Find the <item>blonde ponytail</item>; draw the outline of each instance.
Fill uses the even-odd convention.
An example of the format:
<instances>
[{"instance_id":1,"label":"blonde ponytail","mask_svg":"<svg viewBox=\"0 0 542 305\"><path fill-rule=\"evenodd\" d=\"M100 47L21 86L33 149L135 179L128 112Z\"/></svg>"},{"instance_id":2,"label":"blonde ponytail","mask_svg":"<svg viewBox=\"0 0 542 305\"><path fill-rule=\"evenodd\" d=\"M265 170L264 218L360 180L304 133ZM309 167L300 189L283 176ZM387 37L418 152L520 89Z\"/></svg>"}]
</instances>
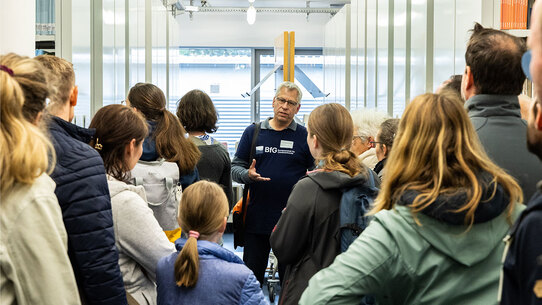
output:
<instances>
[{"instance_id":1,"label":"blonde ponytail","mask_svg":"<svg viewBox=\"0 0 542 305\"><path fill-rule=\"evenodd\" d=\"M197 239L206 240L212 236L220 230L224 223L224 219L228 216L229 212L228 200L222 188L216 183L204 180L201 180L191 185L184 190L178 212L178 222L183 232L189 232L189 237L176 259L174 267L174 273L177 286L192 287L198 282L199 268L199 256L197 246Z\"/></svg>"},{"instance_id":2,"label":"blonde ponytail","mask_svg":"<svg viewBox=\"0 0 542 305\"><path fill-rule=\"evenodd\" d=\"M178 255L174 265L175 271L175 278L177 286L192 287L196 285L198 279L199 271L199 256L197 246L197 239L194 237L189 237L183 248Z\"/></svg>"},{"instance_id":3,"label":"blonde ponytail","mask_svg":"<svg viewBox=\"0 0 542 305\"><path fill-rule=\"evenodd\" d=\"M15 79L7 73L0 71L0 99L2 118L0 132L0 157L1 187L0 189L2 193L8 192L17 183L32 184L41 174L51 172L53 168L49 166L50 162L55 165L55 158L54 149L51 143L45 135L35 126L29 122L23 117L22 108L24 100L23 91Z\"/></svg>"}]
</instances>

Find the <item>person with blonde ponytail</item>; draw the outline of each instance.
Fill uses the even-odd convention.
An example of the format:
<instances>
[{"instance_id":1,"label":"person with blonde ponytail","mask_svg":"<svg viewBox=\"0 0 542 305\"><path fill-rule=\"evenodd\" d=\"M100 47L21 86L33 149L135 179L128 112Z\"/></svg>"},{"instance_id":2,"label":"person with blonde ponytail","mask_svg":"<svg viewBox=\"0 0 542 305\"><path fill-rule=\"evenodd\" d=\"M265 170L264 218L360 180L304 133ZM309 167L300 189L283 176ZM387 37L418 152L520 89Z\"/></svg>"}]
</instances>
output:
<instances>
[{"instance_id":1,"label":"person with blonde ponytail","mask_svg":"<svg viewBox=\"0 0 542 305\"><path fill-rule=\"evenodd\" d=\"M23 115L27 120L35 125L39 124L41 120L43 112L46 106L46 98L49 97L51 90L48 83L47 71L43 68L42 64L35 60L25 56L22 56L12 53L0 56L0 61L4 65L9 67L13 70L14 78L20 85L24 95L24 102L22 110Z\"/></svg>"},{"instance_id":2,"label":"person with blonde ponytail","mask_svg":"<svg viewBox=\"0 0 542 305\"><path fill-rule=\"evenodd\" d=\"M68 245L67 234L63 224L61 210L54 192L55 184L47 174L52 172L51 164L55 164L54 148L46 136L23 115L23 105L25 101L25 93L19 81L22 75L34 72L44 74L41 65L33 60L12 54L0 57L0 112L2 116L0 130L0 170L1 174L0 229L0 298L2 304L80 304L76 281L68 255ZM8 66L6 58L10 58Z\"/></svg>"},{"instance_id":3,"label":"person with blonde ponytail","mask_svg":"<svg viewBox=\"0 0 542 305\"><path fill-rule=\"evenodd\" d=\"M351 116L346 108L339 104L332 103L322 105L313 110L309 117L307 129L307 142L311 153L318 165L317 169L299 180L291 192L287 205L270 238L271 246L280 264L287 268L280 297L280 304L297 304L309 280L317 271L330 265L336 256L341 252L339 235L340 227L340 212L339 208L343 189L380 184L377 177L369 168L360 163L355 154L350 150L354 127Z\"/></svg>"},{"instance_id":4,"label":"person with blonde ponytail","mask_svg":"<svg viewBox=\"0 0 542 305\"><path fill-rule=\"evenodd\" d=\"M358 304L362 296L369 294L375 297L377 304L497 304L499 277L504 246L503 239L522 209L522 191L517 182L502 169L493 163L484 151L459 97L449 91L440 94L423 94L413 99L408 105L401 119L391 153L387 162L387 172L373 210L374 218L366 229L350 246L346 252L338 256L332 265L316 274L311 280L301 299L299 304Z\"/></svg>"},{"instance_id":5,"label":"person with blonde ponytail","mask_svg":"<svg viewBox=\"0 0 542 305\"><path fill-rule=\"evenodd\" d=\"M178 252L163 258L158 262L157 271L158 305L170 305L193 304L207 305L222 304L268 304L265 299L259 283L253 273L246 267L241 259L232 252L216 244L225 232L227 217L229 213L228 200L222 188L217 183L203 180L190 185L184 192L178 210L178 222L186 238L180 238L175 243Z\"/></svg>"}]
</instances>

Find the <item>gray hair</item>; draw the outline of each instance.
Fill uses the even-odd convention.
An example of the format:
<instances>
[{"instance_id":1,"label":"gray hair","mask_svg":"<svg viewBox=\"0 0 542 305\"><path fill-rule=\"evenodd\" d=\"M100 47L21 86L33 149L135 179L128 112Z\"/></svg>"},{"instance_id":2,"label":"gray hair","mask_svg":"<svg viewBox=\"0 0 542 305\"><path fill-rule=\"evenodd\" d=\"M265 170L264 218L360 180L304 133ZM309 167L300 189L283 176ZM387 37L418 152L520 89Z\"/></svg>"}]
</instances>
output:
<instances>
[{"instance_id":1,"label":"gray hair","mask_svg":"<svg viewBox=\"0 0 542 305\"><path fill-rule=\"evenodd\" d=\"M301 102L302 96L302 92L300 88L294 83L289 81L285 81L278 86L276 90L275 97L276 98L280 92L282 88L287 88L287 90L296 90L298 94L297 95L297 101L299 105Z\"/></svg>"},{"instance_id":2,"label":"gray hair","mask_svg":"<svg viewBox=\"0 0 542 305\"><path fill-rule=\"evenodd\" d=\"M376 136L379 130L380 126L385 120L389 118L388 114L385 113L372 108L362 108L351 111L351 114L354 125L354 129L364 142L370 137L376 138Z\"/></svg>"}]
</instances>

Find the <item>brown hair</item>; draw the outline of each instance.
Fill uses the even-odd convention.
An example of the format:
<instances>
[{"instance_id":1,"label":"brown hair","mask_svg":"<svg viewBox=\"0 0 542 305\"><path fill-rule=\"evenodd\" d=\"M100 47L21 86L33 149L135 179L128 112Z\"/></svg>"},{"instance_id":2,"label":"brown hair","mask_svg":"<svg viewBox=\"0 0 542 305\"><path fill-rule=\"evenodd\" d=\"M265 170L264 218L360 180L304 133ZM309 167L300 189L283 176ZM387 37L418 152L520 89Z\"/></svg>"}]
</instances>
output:
<instances>
[{"instance_id":1,"label":"brown hair","mask_svg":"<svg viewBox=\"0 0 542 305\"><path fill-rule=\"evenodd\" d=\"M179 100L176 113L181 123L188 132L197 131L204 131L208 133L213 133L217 131L216 123L218 119L217 111L210 97L203 91L195 89L188 92Z\"/></svg>"},{"instance_id":2,"label":"brown hair","mask_svg":"<svg viewBox=\"0 0 542 305\"><path fill-rule=\"evenodd\" d=\"M183 191L183 195L178 210L178 222L182 230L186 235L191 230L199 232L201 240L205 240L220 230L223 224L225 217L229 215L228 201L223 189L216 183L204 180L201 180L191 185ZM197 283L199 271L199 257L197 247L197 239L193 237L189 237L183 248L178 255L174 267L175 280L178 286L192 287Z\"/></svg>"},{"instance_id":3,"label":"brown hair","mask_svg":"<svg viewBox=\"0 0 542 305\"><path fill-rule=\"evenodd\" d=\"M49 72L50 84L53 89L50 98L50 103L48 106L49 112L55 113L60 108L64 106L69 100L72 88L75 86L75 75L73 67L73 64L62 58L50 55L40 55L34 58L39 61Z\"/></svg>"},{"instance_id":4,"label":"brown hair","mask_svg":"<svg viewBox=\"0 0 542 305\"><path fill-rule=\"evenodd\" d=\"M187 174L193 171L200 157L200 151L192 142L185 137L186 132L177 117L167 110L165 95L157 86L149 83L138 83L130 89L127 98L130 105L138 110L144 115L147 120L157 122L157 127L152 136L156 143L157 154L168 161L177 163L181 174Z\"/></svg>"},{"instance_id":5,"label":"brown hair","mask_svg":"<svg viewBox=\"0 0 542 305\"><path fill-rule=\"evenodd\" d=\"M131 170L126 162L125 157L126 146L135 138L137 146L143 141L148 133L147 123L141 115L133 109L122 105L115 104L106 106L98 110L91 122L89 127L97 129L95 135L90 144L98 151L102 158L105 166L106 173L121 181L126 181L128 173Z\"/></svg>"},{"instance_id":6,"label":"brown hair","mask_svg":"<svg viewBox=\"0 0 542 305\"><path fill-rule=\"evenodd\" d=\"M349 150L352 142L354 125L351 116L346 108L339 104L335 103L330 103L319 106L312 111L309 117L308 124L308 128L309 136L315 136L322 147L323 159L325 161L324 170L339 171L347 174L353 177L361 172L362 168L354 153Z\"/></svg>"},{"instance_id":7,"label":"brown hair","mask_svg":"<svg viewBox=\"0 0 542 305\"><path fill-rule=\"evenodd\" d=\"M46 99L49 95L49 91L47 75L46 71L41 63L28 57L18 55L10 52L9 54L0 56L0 64L7 66L12 70L14 74L13 77L19 84L24 94L24 103L22 109L24 117L31 123L35 122L37 115L45 109L46 105Z\"/></svg>"},{"instance_id":8,"label":"brown hair","mask_svg":"<svg viewBox=\"0 0 542 305\"><path fill-rule=\"evenodd\" d=\"M481 201L484 187L477 178L483 171L489 173L494 179L490 182L495 192L499 183L510 197L508 212L509 220L517 202L522 202L522 190L514 179L491 161L483 149L460 99L454 94L446 91L440 94L423 94L413 99L408 105L401 119L393 150L388 158L388 172L376 201L372 213L393 208L405 191L412 190L420 193L409 206L414 215L433 204L439 195L453 193L460 189L466 191L468 202L453 212L466 213L464 222L470 226L474 221L474 214Z\"/></svg>"},{"instance_id":9,"label":"brown hair","mask_svg":"<svg viewBox=\"0 0 542 305\"><path fill-rule=\"evenodd\" d=\"M55 152L53 146L49 140L39 129L24 118L22 110L24 101L24 91L18 82L19 78L14 74L12 77L8 72L0 70L0 110L1 116L0 125L0 190L5 196L18 183L30 185L40 176L44 173L50 173L54 169L48 164L55 164ZM21 62L29 60L21 57L17 58L14 56L11 62L12 66L25 65ZM6 65L8 69L13 69Z\"/></svg>"},{"instance_id":10,"label":"brown hair","mask_svg":"<svg viewBox=\"0 0 542 305\"><path fill-rule=\"evenodd\" d=\"M380 144L385 145L387 150L386 151L386 157L390 154L397 131L399 123L399 119L387 119L387 120L383 122L380 126L380 128L378 136Z\"/></svg>"},{"instance_id":11,"label":"brown hair","mask_svg":"<svg viewBox=\"0 0 542 305\"><path fill-rule=\"evenodd\" d=\"M526 50L525 42L521 39L501 31L489 28L485 28L477 22L472 30L472 34L468 43L465 55L466 65L470 67L473 76L477 94L519 95L521 93L525 77L521 67L521 59Z\"/></svg>"}]
</instances>

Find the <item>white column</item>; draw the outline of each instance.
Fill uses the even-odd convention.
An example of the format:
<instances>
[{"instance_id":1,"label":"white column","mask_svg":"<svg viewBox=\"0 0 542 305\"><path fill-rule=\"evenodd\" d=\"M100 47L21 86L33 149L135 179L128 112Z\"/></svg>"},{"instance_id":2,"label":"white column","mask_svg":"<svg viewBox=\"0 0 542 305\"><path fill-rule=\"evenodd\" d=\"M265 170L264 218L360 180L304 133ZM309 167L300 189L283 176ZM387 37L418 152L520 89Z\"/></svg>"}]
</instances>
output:
<instances>
[{"instance_id":1,"label":"white column","mask_svg":"<svg viewBox=\"0 0 542 305\"><path fill-rule=\"evenodd\" d=\"M0 0L0 54L5 54L11 52L21 55L33 57L35 54L35 43L36 5L35 0L19 0L15 1L9 0Z\"/></svg>"}]
</instances>

